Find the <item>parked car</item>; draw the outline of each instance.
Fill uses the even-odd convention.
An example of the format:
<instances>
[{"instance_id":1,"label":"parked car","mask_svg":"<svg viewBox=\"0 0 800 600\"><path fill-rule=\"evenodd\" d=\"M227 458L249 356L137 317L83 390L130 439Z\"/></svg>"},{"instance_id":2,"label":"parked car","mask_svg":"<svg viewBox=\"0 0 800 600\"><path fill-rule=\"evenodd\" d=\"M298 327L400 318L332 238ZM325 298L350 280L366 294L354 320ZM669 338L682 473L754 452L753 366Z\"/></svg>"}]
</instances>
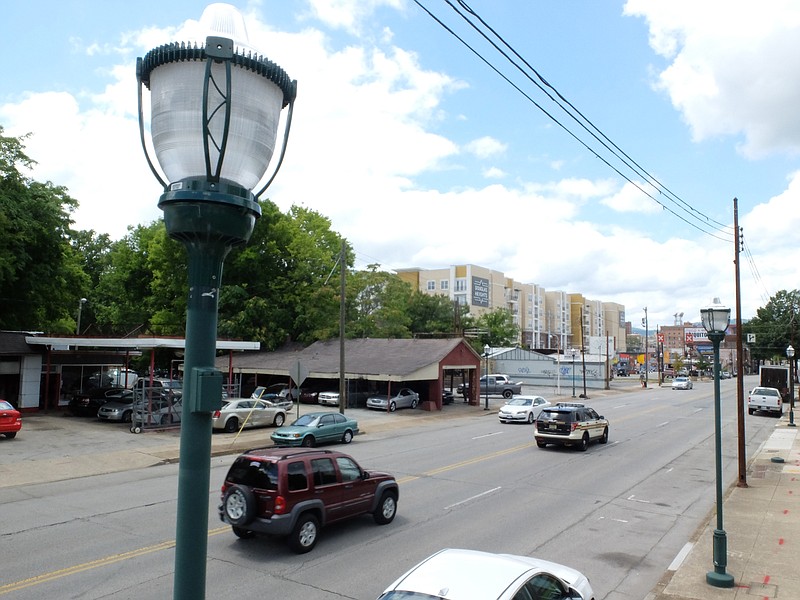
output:
<instances>
[{"instance_id":1,"label":"parked car","mask_svg":"<svg viewBox=\"0 0 800 600\"><path fill-rule=\"evenodd\" d=\"M265 386L257 386L251 395L251 397L260 399L265 395L277 395L286 398L290 404L289 408L291 408L291 403L298 398L298 387L291 387L287 384L281 383Z\"/></svg>"},{"instance_id":2,"label":"parked car","mask_svg":"<svg viewBox=\"0 0 800 600\"><path fill-rule=\"evenodd\" d=\"M783 415L783 400L781 391L776 388L768 387L757 387L749 392L747 400L748 414L752 415L757 411L772 412L779 418Z\"/></svg>"},{"instance_id":3,"label":"parked car","mask_svg":"<svg viewBox=\"0 0 800 600\"><path fill-rule=\"evenodd\" d=\"M134 396L133 390L124 390L118 398L105 403L97 410L97 416L98 420L130 423L132 419Z\"/></svg>"},{"instance_id":4,"label":"parked car","mask_svg":"<svg viewBox=\"0 0 800 600\"><path fill-rule=\"evenodd\" d=\"M580 403L557 403L556 405L543 409L535 422L534 437L539 448L544 448L549 444L576 446L584 452L591 441L597 441L602 444L607 443L609 434L609 422L602 416L592 409Z\"/></svg>"},{"instance_id":5,"label":"parked car","mask_svg":"<svg viewBox=\"0 0 800 600\"><path fill-rule=\"evenodd\" d=\"M386 411L388 406L388 411L393 412L398 408L416 408L419 401L419 394L408 388L402 388L392 394L373 395L367 398L366 404L367 408Z\"/></svg>"},{"instance_id":6,"label":"parked car","mask_svg":"<svg viewBox=\"0 0 800 600\"><path fill-rule=\"evenodd\" d=\"M691 380L687 377L680 376L673 379L671 386L673 390L689 390L693 388L693 384Z\"/></svg>"},{"instance_id":7,"label":"parked car","mask_svg":"<svg viewBox=\"0 0 800 600\"><path fill-rule=\"evenodd\" d=\"M93 389L87 392L74 394L68 405L69 412L75 416L86 417L96 417L99 409L101 407L109 401L119 399L130 393L132 391L125 388L115 387L107 387Z\"/></svg>"},{"instance_id":8,"label":"parked car","mask_svg":"<svg viewBox=\"0 0 800 600\"><path fill-rule=\"evenodd\" d=\"M335 391L327 391L325 392L320 392L318 395L317 400L320 405L327 406L339 406L339 392Z\"/></svg>"},{"instance_id":9,"label":"parked car","mask_svg":"<svg viewBox=\"0 0 800 600\"><path fill-rule=\"evenodd\" d=\"M134 388L137 392L137 396L146 395L152 398L157 396L163 398L180 398L182 395L182 383L180 380L165 378L157 378L141 377L137 382Z\"/></svg>"},{"instance_id":10,"label":"parked car","mask_svg":"<svg viewBox=\"0 0 800 600\"><path fill-rule=\"evenodd\" d=\"M442 393L442 404L444 405L448 405L453 403L454 401L454 395L452 391L450 390L445 389Z\"/></svg>"},{"instance_id":11,"label":"parked car","mask_svg":"<svg viewBox=\"0 0 800 600\"><path fill-rule=\"evenodd\" d=\"M229 433L237 431L242 427L262 427L271 426L280 427L285 423L286 413L284 409L265 400L237 398L224 402L220 409L212 413L212 429L221 429Z\"/></svg>"},{"instance_id":12,"label":"parked car","mask_svg":"<svg viewBox=\"0 0 800 600\"><path fill-rule=\"evenodd\" d=\"M594 600L594 593L587 577L575 569L556 563L531 557L460 549L444 549L423 560L397 579L380 595L378 600L436 600L444 598L451 600Z\"/></svg>"},{"instance_id":13,"label":"parked car","mask_svg":"<svg viewBox=\"0 0 800 600\"><path fill-rule=\"evenodd\" d=\"M350 419L339 413L333 412L312 412L304 415L295 420L291 425L278 428L270 436L275 444L281 446L299 446L312 447L325 442L335 442L350 443L358 431L357 421Z\"/></svg>"},{"instance_id":14,"label":"parked car","mask_svg":"<svg viewBox=\"0 0 800 600\"><path fill-rule=\"evenodd\" d=\"M248 451L237 457L227 473L221 489L221 499L218 509L220 520L231 525L234 534L241 538L248 538L260 533L287 537L289 546L297 553L308 553L316 544L320 528L334 522L370 513L377 524L383 525L391 522L395 517L399 495L399 488L396 479L388 473L364 470L351 456L331 450L262 448Z\"/></svg>"},{"instance_id":15,"label":"parked car","mask_svg":"<svg viewBox=\"0 0 800 600\"><path fill-rule=\"evenodd\" d=\"M282 395L274 391L268 391L269 388L258 386L251 395L251 399L259 399L267 401L274 406L286 410L290 410L294 405L292 398L287 395Z\"/></svg>"},{"instance_id":16,"label":"parked car","mask_svg":"<svg viewBox=\"0 0 800 600\"><path fill-rule=\"evenodd\" d=\"M511 422L526 422L531 425L536 419L544 408L551 406L551 403L540 396L516 396L499 409L498 415L500 422L504 423Z\"/></svg>"},{"instance_id":17,"label":"parked car","mask_svg":"<svg viewBox=\"0 0 800 600\"><path fill-rule=\"evenodd\" d=\"M0 434L10 439L15 437L22 427L22 422L21 413L17 410L8 402L4 400L0 400Z\"/></svg>"}]
</instances>

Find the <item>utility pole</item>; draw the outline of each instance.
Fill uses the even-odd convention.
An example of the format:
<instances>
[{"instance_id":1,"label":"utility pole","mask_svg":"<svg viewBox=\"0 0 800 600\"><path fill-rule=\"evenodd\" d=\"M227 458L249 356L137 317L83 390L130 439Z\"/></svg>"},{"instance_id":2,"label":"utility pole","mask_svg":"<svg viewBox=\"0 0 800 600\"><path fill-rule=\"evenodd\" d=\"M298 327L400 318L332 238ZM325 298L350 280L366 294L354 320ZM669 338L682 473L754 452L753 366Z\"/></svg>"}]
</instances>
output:
<instances>
[{"instance_id":1,"label":"utility pole","mask_svg":"<svg viewBox=\"0 0 800 600\"><path fill-rule=\"evenodd\" d=\"M735 197L733 201L734 209L734 226L736 234L734 263L735 267L736 309L736 336L737 358L737 410L738 432L738 478L737 487L749 487L746 478L746 452L743 379L744 375L743 364L743 354L741 308L740 273L740 247L742 238L738 224L738 201Z\"/></svg>"},{"instance_id":2,"label":"utility pole","mask_svg":"<svg viewBox=\"0 0 800 600\"><path fill-rule=\"evenodd\" d=\"M344 415L347 399L346 395L345 364L345 342L346 288L346 263L345 259L346 253L346 244L343 238L341 244L341 248L339 261L340 271L340 321L339 326L340 348L340 366L339 389L339 412Z\"/></svg>"},{"instance_id":3,"label":"utility pole","mask_svg":"<svg viewBox=\"0 0 800 600\"><path fill-rule=\"evenodd\" d=\"M645 327L645 349L644 364L645 372L644 387L647 388L648 386L649 374L649 362L648 331L649 326L648 319L648 308L644 306L645 317L642 319L642 323Z\"/></svg>"}]
</instances>

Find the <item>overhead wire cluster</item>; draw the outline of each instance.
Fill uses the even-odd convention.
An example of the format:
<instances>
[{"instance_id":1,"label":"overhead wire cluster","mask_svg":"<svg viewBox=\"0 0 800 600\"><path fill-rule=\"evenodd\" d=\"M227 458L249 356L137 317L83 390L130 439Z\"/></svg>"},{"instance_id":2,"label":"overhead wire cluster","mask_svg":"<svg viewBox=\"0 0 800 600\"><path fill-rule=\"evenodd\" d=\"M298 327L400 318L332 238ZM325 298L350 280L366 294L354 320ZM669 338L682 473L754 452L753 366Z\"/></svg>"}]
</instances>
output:
<instances>
[{"instance_id":1,"label":"overhead wire cluster","mask_svg":"<svg viewBox=\"0 0 800 600\"><path fill-rule=\"evenodd\" d=\"M485 56L419 0L412 0L428 15L560 128L598 159L656 203L682 221L704 233L722 241L731 242L735 239L734 227L719 222L697 209L667 187L615 143L581 111L576 107L547 80L509 43L473 9L463 0L441 0L462 20L530 83L542 93L567 117L571 124L566 124L532 97L530 93L517 84L504 72L503 68ZM569 125L583 131L576 133ZM589 135L589 141L583 138L584 133Z\"/></svg>"},{"instance_id":2,"label":"overhead wire cluster","mask_svg":"<svg viewBox=\"0 0 800 600\"><path fill-rule=\"evenodd\" d=\"M464 0L428 0L426 4L447 5L457 17L484 41L490 45L499 56L493 59L487 58L442 18L438 16L420 0L412 0L432 19L548 118L599 160L621 177L678 219L707 235L724 242L737 243L739 236L744 247L744 237L740 230L738 237L734 227L720 222L709 216L675 193L623 150L571 102ZM513 81L511 76L504 71L510 68L518 72L567 118L565 123L532 97L531 93ZM754 278L764 289L767 302L769 295L755 265L752 254L747 251L747 256Z\"/></svg>"}]
</instances>

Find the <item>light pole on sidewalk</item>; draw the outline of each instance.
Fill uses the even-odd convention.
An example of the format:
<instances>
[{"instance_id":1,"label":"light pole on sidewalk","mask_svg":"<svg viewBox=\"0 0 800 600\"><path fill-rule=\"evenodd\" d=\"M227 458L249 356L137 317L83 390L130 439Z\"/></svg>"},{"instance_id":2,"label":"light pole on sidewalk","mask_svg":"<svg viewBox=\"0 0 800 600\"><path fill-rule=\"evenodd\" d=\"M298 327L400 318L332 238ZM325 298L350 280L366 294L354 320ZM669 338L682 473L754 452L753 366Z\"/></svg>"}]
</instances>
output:
<instances>
[{"instance_id":1,"label":"light pole on sidewalk","mask_svg":"<svg viewBox=\"0 0 800 600\"><path fill-rule=\"evenodd\" d=\"M732 575L726 572L727 562L727 538L723 526L722 467L720 388L720 371L719 348L729 324L730 314L730 309L721 305L718 298L714 298L713 305L700 310L703 327L707 333L708 338L713 344L713 357L715 424L716 509L717 516L715 529L713 533L713 552L714 570L707 573L706 577L707 583L715 587L724 588L734 587L734 579Z\"/></svg>"},{"instance_id":2,"label":"light pole on sidewalk","mask_svg":"<svg viewBox=\"0 0 800 600\"><path fill-rule=\"evenodd\" d=\"M487 343L484 347L485 369L485 406L484 410L489 410L488 401L489 391L489 356L490 348Z\"/></svg>"},{"instance_id":3,"label":"light pole on sidewalk","mask_svg":"<svg viewBox=\"0 0 800 600\"><path fill-rule=\"evenodd\" d=\"M794 407L794 362L793 358L795 354L795 350L790 344L786 350L786 354L789 359L790 374L790 400L789 423L789 427L795 427L793 411Z\"/></svg>"},{"instance_id":4,"label":"light pole on sidewalk","mask_svg":"<svg viewBox=\"0 0 800 600\"><path fill-rule=\"evenodd\" d=\"M158 46L137 61L140 138L149 167L164 189L159 201L168 235L186 246L188 262L188 291L186 323L183 402L178 480L174 586L174 600L202 600L205 596L207 555L212 412L221 406L222 375L215 367L218 307L224 259L232 249L246 244L261 213L258 197L266 190L280 167L283 151L272 176L258 192L253 191L265 175L275 147L281 110L289 105L283 147L285 151L297 85L282 69L250 48L243 18L233 6L219 3L208 6L199 21L206 39ZM145 142L142 88L150 89L150 130L153 148L164 177L156 170Z\"/></svg>"}]
</instances>

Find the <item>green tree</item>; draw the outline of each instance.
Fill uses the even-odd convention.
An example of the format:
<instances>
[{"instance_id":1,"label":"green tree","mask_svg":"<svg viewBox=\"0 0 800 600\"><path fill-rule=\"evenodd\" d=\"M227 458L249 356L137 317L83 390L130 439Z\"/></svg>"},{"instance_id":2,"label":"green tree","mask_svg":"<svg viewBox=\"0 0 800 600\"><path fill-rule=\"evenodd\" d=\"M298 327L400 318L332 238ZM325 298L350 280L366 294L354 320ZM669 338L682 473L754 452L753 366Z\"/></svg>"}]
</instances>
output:
<instances>
[{"instance_id":1,"label":"green tree","mask_svg":"<svg viewBox=\"0 0 800 600\"><path fill-rule=\"evenodd\" d=\"M790 344L797 349L800 342L800 290L787 291L782 289L770 299L766 306L758 309L755 317L743 325L743 333L745 337L749 333L755 334L756 338L755 344L750 345L751 355L754 360L769 360L778 361L786 359L785 350Z\"/></svg>"},{"instance_id":2,"label":"green tree","mask_svg":"<svg viewBox=\"0 0 800 600\"><path fill-rule=\"evenodd\" d=\"M233 251L226 261L220 303L219 336L261 341L266 349L274 349L290 341L306 344L338 334L339 307L338 278L333 272L341 251L341 237L331 230L329 220L313 210L295 206L285 215L268 199L261 203L262 214L247 245Z\"/></svg>"},{"instance_id":3,"label":"green tree","mask_svg":"<svg viewBox=\"0 0 800 600\"><path fill-rule=\"evenodd\" d=\"M454 302L446 296L439 294L427 294L414 289L409 299L407 307L408 316L410 321L409 328L412 336L438 336L462 333L462 323L468 312L468 307Z\"/></svg>"},{"instance_id":4,"label":"green tree","mask_svg":"<svg viewBox=\"0 0 800 600\"><path fill-rule=\"evenodd\" d=\"M412 286L395 275L387 272L378 270L380 265L370 264L365 271L357 271L348 276L347 284L348 312L346 335L351 338L381 337L390 338L408 338L412 335L409 328L411 321L407 309L413 290Z\"/></svg>"},{"instance_id":5,"label":"green tree","mask_svg":"<svg viewBox=\"0 0 800 600\"><path fill-rule=\"evenodd\" d=\"M24 152L23 138L5 137L0 126L0 301L4 305L0 315L0 328L20 330L41 330L54 333L74 332L79 302L89 288L89 279L82 269L79 255L70 244L71 228L71 213L78 204L63 187L37 182L22 175L21 169L31 169L35 164Z\"/></svg>"},{"instance_id":6,"label":"green tree","mask_svg":"<svg viewBox=\"0 0 800 600\"><path fill-rule=\"evenodd\" d=\"M518 342L519 330L514 323L513 315L510 310L503 308L498 308L480 315L476 320L476 326L478 329L487 332L476 340L479 344L475 347L481 355L483 352L483 347L486 343L491 347L516 346Z\"/></svg>"}]
</instances>

